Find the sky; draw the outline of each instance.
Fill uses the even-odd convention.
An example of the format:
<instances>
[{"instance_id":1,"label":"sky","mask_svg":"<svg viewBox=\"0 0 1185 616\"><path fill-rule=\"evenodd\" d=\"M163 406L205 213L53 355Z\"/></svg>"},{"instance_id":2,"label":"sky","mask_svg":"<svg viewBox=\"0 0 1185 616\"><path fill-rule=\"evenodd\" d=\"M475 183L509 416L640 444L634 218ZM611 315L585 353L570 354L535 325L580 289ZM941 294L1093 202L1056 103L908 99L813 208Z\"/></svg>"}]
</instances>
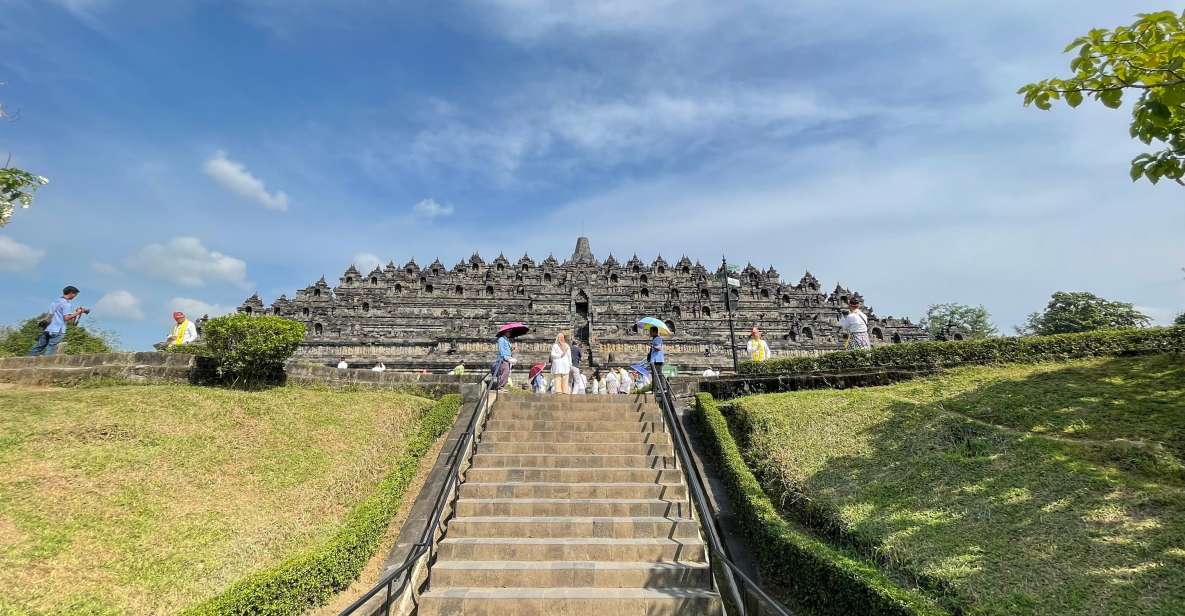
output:
<instances>
[{"instance_id":1,"label":"sky","mask_svg":"<svg viewBox=\"0 0 1185 616\"><path fill-rule=\"evenodd\" d=\"M579 235L587 235L597 257L680 258L774 266L791 283L809 269L827 289L839 283L861 292L877 314L918 318L935 302L983 304L1004 332L1044 306L1054 290L1085 291L1136 304L1162 324L1185 308L1185 187L1130 182L1127 165L1143 145L1128 138L1129 108L1113 111L1094 105L1044 112L1022 106L1019 85L1068 72L1064 45L1089 29L1130 23L1138 12L1167 8L1163 2L1092 0L1031 2L792 0L761 2L590 0L568 3L527 0L403 3L362 0L0 0L0 102L14 117L0 123L0 155L51 180L0 232L0 323L12 324L43 311L67 283L83 289L76 303L94 308L88 322L116 333L125 349L144 349L165 336L177 307L195 316L231 311L255 291L268 303L322 277L334 284L350 264L456 262L478 250L483 257L569 256Z\"/></svg>"}]
</instances>

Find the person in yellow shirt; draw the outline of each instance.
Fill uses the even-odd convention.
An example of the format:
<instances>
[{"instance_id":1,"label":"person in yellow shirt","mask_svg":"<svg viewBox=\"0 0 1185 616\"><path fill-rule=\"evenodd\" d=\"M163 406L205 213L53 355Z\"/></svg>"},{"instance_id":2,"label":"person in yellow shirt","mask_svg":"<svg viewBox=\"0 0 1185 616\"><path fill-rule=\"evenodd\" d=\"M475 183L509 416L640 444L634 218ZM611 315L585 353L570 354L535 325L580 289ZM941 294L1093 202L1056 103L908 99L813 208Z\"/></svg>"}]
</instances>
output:
<instances>
[{"instance_id":1,"label":"person in yellow shirt","mask_svg":"<svg viewBox=\"0 0 1185 616\"><path fill-rule=\"evenodd\" d=\"M172 314L176 324L167 342L169 346L178 346L188 344L196 340L198 336L195 325L189 320L183 312L177 311Z\"/></svg>"},{"instance_id":2,"label":"person in yellow shirt","mask_svg":"<svg viewBox=\"0 0 1185 616\"><path fill-rule=\"evenodd\" d=\"M747 344L747 349L751 361L755 363L759 363L768 359L770 355L770 351L767 343L762 338L761 333L758 327L753 327L751 331L750 338Z\"/></svg>"}]
</instances>

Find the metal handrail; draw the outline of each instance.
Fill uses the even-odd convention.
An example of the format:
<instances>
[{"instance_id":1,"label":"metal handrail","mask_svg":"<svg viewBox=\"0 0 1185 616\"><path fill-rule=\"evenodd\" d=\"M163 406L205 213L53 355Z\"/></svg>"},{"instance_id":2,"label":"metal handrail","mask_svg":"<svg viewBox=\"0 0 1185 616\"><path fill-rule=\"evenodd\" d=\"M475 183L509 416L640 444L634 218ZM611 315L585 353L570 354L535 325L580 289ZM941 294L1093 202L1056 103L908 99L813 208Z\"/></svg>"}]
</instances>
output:
<instances>
[{"instance_id":1,"label":"metal handrail","mask_svg":"<svg viewBox=\"0 0 1185 616\"><path fill-rule=\"evenodd\" d=\"M389 616L393 596L398 596L411 580L410 571L418 560L430 552L434 544L434 536L442 521L443 512L449 501L448 497L459 483L461 465L467 457L462 454L475 442L476 430L488 400L490 391L490 383L488 379L483 382L482 389L465 432L452 449L446 459L451 461L446 480L437 495L429 521L414 548L405 558L400 566L384 575L382 579L349 606L339 612L339 616L353 615L380 592L387 591L382 605L382 615Z\"/></svg>"},{"instance_id":2,"label":"metal handrail","mask_svg":"<svg viewBox=\"0 0 1185 616\"><path fill-rule=\"evenodd\" d=\"M695 509L699 511L709 550L714 560L722 566L722 572L728 587L728 591L740 615L745 616L750 613L746 597L753 596L766 608L779 616L794 616L791 611L775 599L729 558L727 549L720 538L720 531L716 527L718 519L704 488L705 482L690 453L690 443L681 423L675 413L675 403L667 379L655 365L651 362L652 390L668 423L677 455L686 472L691 499ZM712 581L715 590L720 591L714 575Z\"/></svg>"}]
</instances>

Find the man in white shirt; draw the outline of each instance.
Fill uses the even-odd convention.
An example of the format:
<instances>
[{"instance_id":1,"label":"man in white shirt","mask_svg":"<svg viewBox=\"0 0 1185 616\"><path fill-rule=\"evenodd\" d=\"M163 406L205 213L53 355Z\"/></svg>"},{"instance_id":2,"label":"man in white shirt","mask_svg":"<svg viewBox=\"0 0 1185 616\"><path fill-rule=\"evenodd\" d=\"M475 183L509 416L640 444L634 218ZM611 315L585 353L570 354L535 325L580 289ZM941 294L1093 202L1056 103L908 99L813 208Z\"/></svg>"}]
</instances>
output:
<instances>
[{"instance_id":1,"label":"man in white shirt","mask_svg":"<svg viewBox=\"0 0 1185 616\"><path fill-rule=\"evenodd\" d=\"M198 336L194 323L188 319L183 312L177 311L172 314L176 324L168 340L169 346L179 346L189 344L196 340Z\"/></svg>"},{"instance_id":2,"label":"man in white shirt","mask_svg":"<svg viewBox=\"0 0 1185 616\"><path fill-rule=\"evenodd\" d=\"M848 338L844 348L857 349L871 349L871 344L868 332L868 318L861 312L859 300L854 297L849 300L849 314L841 319L840 324L841 331L847 332Z\"/></svg>"},{"instance_id":3,"label":"man in white shirt","mask_svg":"<svg viewBox=\"0 0 1185 616\"><path fill-rule=\"evenodd\" d=\"M346 358L342 355L337 366L338 369L344 370L349 368L349 364L346 362Z\"/></svg>"}]
</instances>

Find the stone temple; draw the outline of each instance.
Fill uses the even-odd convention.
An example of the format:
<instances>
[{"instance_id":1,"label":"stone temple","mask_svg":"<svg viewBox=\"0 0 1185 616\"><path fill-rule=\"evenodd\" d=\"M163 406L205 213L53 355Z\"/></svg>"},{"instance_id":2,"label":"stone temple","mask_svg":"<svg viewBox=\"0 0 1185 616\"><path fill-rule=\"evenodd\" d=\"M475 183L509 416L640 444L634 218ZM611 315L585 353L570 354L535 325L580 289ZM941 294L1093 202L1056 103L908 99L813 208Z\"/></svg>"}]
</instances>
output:
<instances>
[{"instance_id":1,"label":"stone temple","mask_svg":"<svg viewBox=\"0 0 1185 616\"><path fill-rule=\"evenodd\" d=\"M494 354L494 333L500 324L519 320L531 325L532 333L517 339L518 370L545 359L558 331L580 340L586 350L584 365L617 366L636 362L645 357L648 338L633 325L642 316L656 316L668 322L674 333L666 338L667 363L686 373L710 367L731 369L729 320L724 291L730 288L739 358L744 359L749 328L759 325L775 357L817 353L838 349L841 338L838 325L850 296L859 294L838 285L830 293L822 291L818 280L807 271L796 284L787 284L772 267L763 271L750 264L734 274L741 286L728 288L718 267L714 272L684 257L670 264L660 256L647 264L635 256L623 263L611 256L600 262L592 253L588 238L578 238L574 253L563 263L551 256L539 263L525 255L514 262L501 255L489 263L476 254L448 269L438 260L422 268L414 259L400 267L392 263L364 274L351 265L333 287L323 278L289 298L282 296L267 309L256 293L242 304L238 311L250 314L272 314L303 322L308 330L297 359L334 365L344 355L353 367L366 367L382 361L389 369L447 371L462 362L469 370L487 368ZM866 305L873 345L893 344L926 339L926 333L907 319L878 316Z\"/></svg>"}]
</instances>

